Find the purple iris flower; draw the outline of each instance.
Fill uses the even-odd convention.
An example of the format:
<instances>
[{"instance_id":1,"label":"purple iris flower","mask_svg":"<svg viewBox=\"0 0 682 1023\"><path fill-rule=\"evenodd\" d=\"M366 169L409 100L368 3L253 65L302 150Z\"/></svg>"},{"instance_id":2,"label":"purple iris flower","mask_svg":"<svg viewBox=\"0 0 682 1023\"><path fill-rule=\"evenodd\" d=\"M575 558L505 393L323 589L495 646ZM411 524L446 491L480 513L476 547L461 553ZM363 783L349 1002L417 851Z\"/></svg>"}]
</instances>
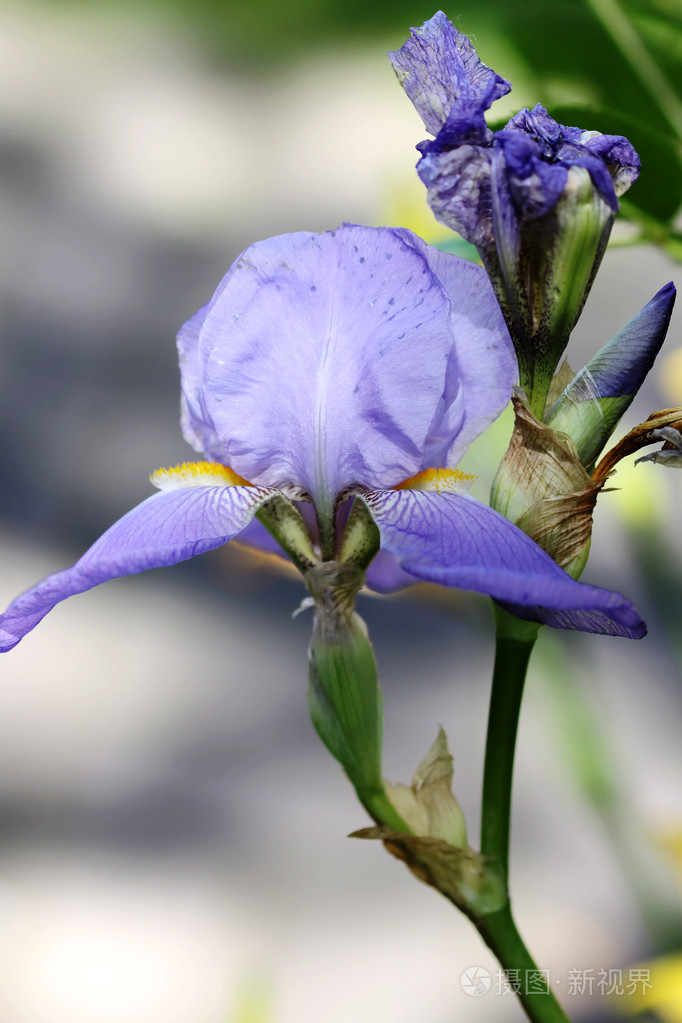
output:
<instances>
[{"instance_id":1,"label":"purple iris flower","mask_svg":"<svg viewBox=\"0 0 682 1023\"><path fill-rule=\"evenodd\" d=\"M549 383L583 306L607 243L620 196L637 179L640 164L637 154L625 138L558 124L541 105L517 113L501 131L492 132L483 117L494 101L509 92L511 85L480 61L468 38L457 31L441 11L411 34L402 49L388 55L403 86L434 139L420 143L418 172L428 191L428 202L436 217L477 247L494 287L517 351L522 385L541 419Z\"/></svg>"},{"instance_id":2,"label":"purple iris flower","mask_svg":"<svg viewBox=\"0 0 682 1023\"><path fill-rule=\"evenodd\" d=\"M183 561L236 538L268 548L273 542L255 516L286 507L306 531L302 565L334 560L344 549L344 508L362 501L371 529L380 536L381 553L368 569L368 584L385 591L411 581L426 580L486 593L529 618L560 627L640 638L646 629L630 603L618 594L575 582L532 541L505 518L461 491L462 474L453 468L471 441L496 417L508 401L516 371L510 339L483 269L430 247L408 231L348 226L324 234L292 233L254 244L234 263L211 300L179 332L184 437L208 459L153 474L152 481L161 489L114 524L73 567L52 575L15 600L0 620L0 649L9 650L59 601L115 577Z\"/></svg>"}]
</instances>

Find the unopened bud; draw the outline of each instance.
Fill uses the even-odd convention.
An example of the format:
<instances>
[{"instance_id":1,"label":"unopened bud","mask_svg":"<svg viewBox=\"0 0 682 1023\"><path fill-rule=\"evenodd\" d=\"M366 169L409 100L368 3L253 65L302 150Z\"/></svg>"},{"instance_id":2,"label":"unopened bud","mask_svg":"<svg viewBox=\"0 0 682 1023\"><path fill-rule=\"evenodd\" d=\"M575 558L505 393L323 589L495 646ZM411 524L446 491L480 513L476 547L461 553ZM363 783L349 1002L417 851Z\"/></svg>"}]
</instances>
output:
<instances>
[{"instance_id":1,"label":"unopened bud","mask_svg":"<svg viewBox=\"0 0 682 1023\"><path fill-rule=\"evenodd\" d=\"M544 421L555 430L566 434L573 440L583 466L591 465L604 447L621 417L629 406L651 368L665 338L676 295L675 287L670 283L660 290L648 304L636 314L620 332L611 339L568 384L549 408Z\"/></svg>"}]
</instances>

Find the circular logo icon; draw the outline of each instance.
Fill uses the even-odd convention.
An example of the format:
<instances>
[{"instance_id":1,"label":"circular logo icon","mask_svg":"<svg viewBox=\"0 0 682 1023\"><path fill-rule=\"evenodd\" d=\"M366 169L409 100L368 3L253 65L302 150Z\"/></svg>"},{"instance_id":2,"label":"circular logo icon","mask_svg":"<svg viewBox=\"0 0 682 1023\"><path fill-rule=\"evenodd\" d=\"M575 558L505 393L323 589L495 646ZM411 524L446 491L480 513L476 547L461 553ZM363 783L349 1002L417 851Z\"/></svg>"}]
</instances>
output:
<instances>
[{"instance_id":1,"label":"circular logo icon","mask_svg":"<svg viewBox=\"0 0 682 1023\"><path fill-rule=\"evenodd\" d=\"M463 991L470 996L474 997L478 997L487 993L491 986L491 976L485 968L476 966L465 969L460 979L461 986Z\"/></svg>"}]
</instances>

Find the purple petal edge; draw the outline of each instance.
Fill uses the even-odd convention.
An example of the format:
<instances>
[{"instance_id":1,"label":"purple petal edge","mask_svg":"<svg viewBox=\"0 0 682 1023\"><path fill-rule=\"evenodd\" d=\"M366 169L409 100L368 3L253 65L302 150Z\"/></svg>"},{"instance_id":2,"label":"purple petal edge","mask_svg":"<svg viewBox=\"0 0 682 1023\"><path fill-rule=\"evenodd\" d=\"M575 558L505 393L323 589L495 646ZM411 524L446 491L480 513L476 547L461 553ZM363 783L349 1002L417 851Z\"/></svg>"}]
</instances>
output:
<instances>
[{"instance_id":1,"label":"purple petal edge","mask_svg":"<svg viewBox=\"0 0 682 1023\"><path fill-rule=\"evenodd\" d=\"M494 71L482 63L468 37L456 30L443 11L439 11L419 28L412 28L410 37L400 49L389 53L389 59L408 96L430 132L436 136L447 120L454 106L462 99L467 106L474 104L485 110L496 100L510 91L511 85Z\"/></svg>"},{"instance_id":2,"label":"purple petal edge","mask_svg":"<svg viewBox=\"0 0 682 1023\"><path fill-rule=\"evenodd\" d=\"M593 390L598 397L617 397L636 394L652 366L666 336L676 297L676 290L673 282L668 282L588 364L586 368L591 373Z\"/></svg>"},{"instance_id":3,"label":"purple petal edge","mask_svg":"<svg viewBox=\"0 0 682 1023\"><path fill-rule=\"evenodd\" d=\"M382 549L395 556L402 569L418 579L487 594L520 616L556 627L640 639L647 630L631 603L620 594L574 581L536 544L503 516L467 495L406 491L377 491L362 495L379 529Z\"/></svg>"},{"instance_id":4,"label":"purple petal edge","mask_svg":"<svg viewBox=\"0 0 682 1023\"><path fill-rule=\"evenodd\" d=\"M103 534L74 566L49 576L17 598L0 618L0 653L12 649L60 601L111 579L177 563L220 546L234 537L249 523L258 508L275 493L271 489L252 487L189 487L154 495L130 511Z\"/></svg>"}]
</instances>

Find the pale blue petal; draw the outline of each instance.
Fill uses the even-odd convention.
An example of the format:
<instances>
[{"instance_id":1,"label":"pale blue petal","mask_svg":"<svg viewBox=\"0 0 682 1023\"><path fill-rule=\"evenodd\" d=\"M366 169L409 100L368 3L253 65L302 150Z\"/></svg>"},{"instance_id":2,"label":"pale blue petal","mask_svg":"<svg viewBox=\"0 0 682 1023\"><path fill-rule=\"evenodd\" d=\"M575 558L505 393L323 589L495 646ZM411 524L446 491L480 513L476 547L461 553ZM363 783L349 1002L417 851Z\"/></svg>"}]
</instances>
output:
<instances>
[{"instance_id":1,"label":"pale blue petal","mask_svg":"<svg viewBox=\"0 0 682 1023\"><path fill-rule=\"evenodd\" d=\"M631 603L619 594L574 581L541 548L504 517L467 495L410 491L376 492L362 495L379 528L382 549L395 556L403 570L419 579L487 594L498 601L524 608L523 616L561 628L638 638L645 634L646 629Z\"/></svg>"},{"instance_id":2,"label":"pale blue petal","mask_svg":"<svg viewBox=\"0 0 682 1023\"><path fill-rule=\"evenodd\" d=\"M372 591L382 594L390 594L414 585L421 581L403 570L395 556L387 551L380 550L367 568L365 585Z\"/></svg>"},{"instance_id":3,"label":"pale blue petal","mask_svg":"<svg viewBox=\"0 0 682 1023\"><path fill-rule=\"evenodd\" d=\"M244 529L260 506L275 493L269 489L252 487L189 487L154 495L129 512L104 533L73 567L49 576L15 600L0 618L0 651L10 650L60 601L116 577L138 573L153 568L175 564L224 544Z\"/></svg>"},{"instance_id":4,"label":"pale blue petal","mask_svg":"<svg viewBox=\"0 0 682 1023\"><path fill-rule=\"evenodd\" d=\"M347 226L328 233L285 235L252 245L240 258L209 307L200 331L199 350L204 407L222 441L222 461L253 483L272 486L298 485L314 499L318 509L331 507L334 498L348 486L376 487L395 484L420 470L428 431L444 389L451 340L450 305L445 291L421 254L392 230Z\"/></svg>"},{"instance_id":5,"label":"pale blue petal","mask_svg":"<svg viewBox=\"0 0 682 1023\"><path fill-rule=\"evenodd\" d=\"M199 357L199 336L209 307L208 303L182 326L177 336L177 343L181 381L181 426L184 437L195 450L204 454L213 461L220 461L222 456L222 445L205 407L201 386L201 373Z\"/></svg>"},{"instance_id":6,"label":"pale blue petal","mask_svg":"<svg viewBox=\"0 0 682 1023\"><path fill-rule=\"evenodd\" d=\"M427 245L421 239L406 230L401 235L422 254L446 291L451 303L452 345L448 362L446 384L443 400L431 425L425 449L422 468L456 466L470 445L497 417L507 405L518 376L518 368L512 342L486 272L478 265Z\"/></svg>"}]
</instances>

